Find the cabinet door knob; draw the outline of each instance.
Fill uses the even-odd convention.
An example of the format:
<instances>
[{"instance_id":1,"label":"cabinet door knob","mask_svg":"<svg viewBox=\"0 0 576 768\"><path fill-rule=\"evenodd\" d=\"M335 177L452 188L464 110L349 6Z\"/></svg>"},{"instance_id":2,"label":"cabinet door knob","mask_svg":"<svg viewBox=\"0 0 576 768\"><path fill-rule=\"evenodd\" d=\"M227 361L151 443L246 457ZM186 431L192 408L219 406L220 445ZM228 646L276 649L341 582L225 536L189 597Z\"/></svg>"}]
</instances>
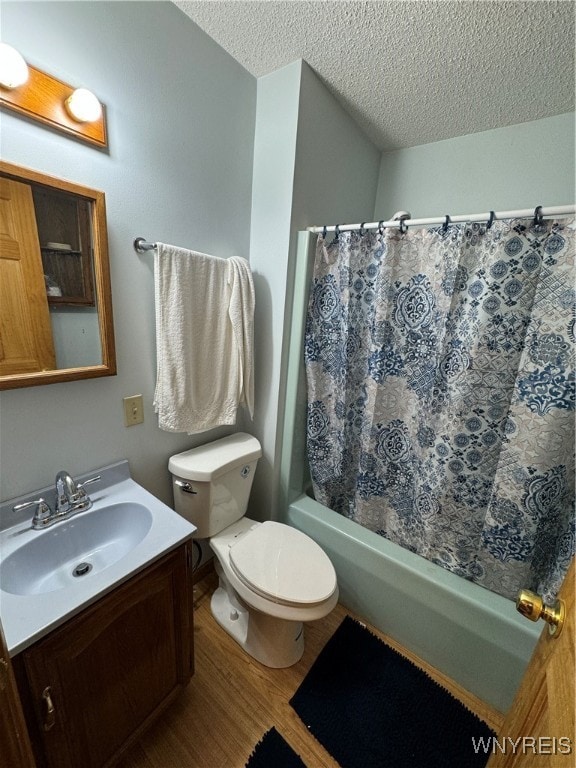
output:
<instances>
[{"instance_id":1,"label":"cabinet door knob","mask_svg":"<svg viewBox=\"0 0 576 768\"><path fill-rule=\"evenodd\" d=\"M46 687L42 693L42 698L45 704L46 709L44 722L43 725L43 731L49 731L55 724L55 709L52 700L51 695L51 691L50 687Z\"/></svg>"}]
</instances>

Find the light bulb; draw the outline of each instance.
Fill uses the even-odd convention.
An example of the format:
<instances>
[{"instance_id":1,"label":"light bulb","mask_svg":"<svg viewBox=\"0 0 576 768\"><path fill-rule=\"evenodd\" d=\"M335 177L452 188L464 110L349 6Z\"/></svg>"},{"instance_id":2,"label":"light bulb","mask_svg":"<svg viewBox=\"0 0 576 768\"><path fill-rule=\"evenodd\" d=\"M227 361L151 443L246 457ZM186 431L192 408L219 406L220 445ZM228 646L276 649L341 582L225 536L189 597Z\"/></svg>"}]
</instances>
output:
<instances>
[{"instance_id":1,"label":"light bulb","mask_svg":"<svg viewBox=\"0 0 576 768\"><path fill-rule=\"evenodd\" d=\"M11 46L5 43L0 43L0 86L9 89L14 89L24 84L28 79L29 74L28 67L24 59L18 51Z\"/></svg>"},{"instance_id":2,"label":"light bulb","mask_svg":"<svg viewBox=\"0 0 576 768\"><path fill-rule=\"evenodd\" d=\"M65 100L65 105L68 112L73 119L79 122L93 122L99 119L102 113L102 108L100 103L94 94L90 91L84 88L78 88Z\"/></svg>"}]
</instances>

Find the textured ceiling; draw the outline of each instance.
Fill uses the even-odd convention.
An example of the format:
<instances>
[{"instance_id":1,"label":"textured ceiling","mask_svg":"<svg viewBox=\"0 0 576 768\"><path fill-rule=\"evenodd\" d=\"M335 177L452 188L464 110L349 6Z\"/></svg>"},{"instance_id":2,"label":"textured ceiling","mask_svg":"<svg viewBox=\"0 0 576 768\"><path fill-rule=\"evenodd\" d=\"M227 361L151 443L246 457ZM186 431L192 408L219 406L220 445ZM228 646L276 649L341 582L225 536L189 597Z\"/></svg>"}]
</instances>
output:
<instances>
[{"instance_id":1,"label":"textured ceiling","mask_svg":"<svg viewBox=\"0 0 576 768\"><path fill-rule=\"evenodd\" d=\"M333 94L382 150L412 146L569 112L574 109L574 83L575 3L571 0L530 0L430 0L322 2L265 0L261 2L238 0L176 0L175 4L254 76L261 77L301 57L312 67Z\"/></svg>"}]
</instances>

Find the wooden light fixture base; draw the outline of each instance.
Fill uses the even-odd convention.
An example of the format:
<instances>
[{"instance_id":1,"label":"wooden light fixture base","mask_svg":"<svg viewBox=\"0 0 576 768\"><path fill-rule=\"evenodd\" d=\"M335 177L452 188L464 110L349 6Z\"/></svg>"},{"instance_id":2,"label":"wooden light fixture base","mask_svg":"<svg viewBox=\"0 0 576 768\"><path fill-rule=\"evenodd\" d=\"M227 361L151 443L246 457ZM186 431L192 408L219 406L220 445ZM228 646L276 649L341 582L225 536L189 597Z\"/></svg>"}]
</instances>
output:
<instances>
[{"instance_id":1,"label":"wooden light fixture base","mask_svg":"<svg viewBox=\"0 0 576 768\"><path fill-rule=\"evenodd\" d=\"M107 138L104 106L101 117L93 122L78 123L67 112L65 106L66 99L71 95L75 88L29 65L29 79L25 84L13 89L7 89L0 86L0 106L4 107L103 149L108 146Z\"/></svg>"}]
</instances>

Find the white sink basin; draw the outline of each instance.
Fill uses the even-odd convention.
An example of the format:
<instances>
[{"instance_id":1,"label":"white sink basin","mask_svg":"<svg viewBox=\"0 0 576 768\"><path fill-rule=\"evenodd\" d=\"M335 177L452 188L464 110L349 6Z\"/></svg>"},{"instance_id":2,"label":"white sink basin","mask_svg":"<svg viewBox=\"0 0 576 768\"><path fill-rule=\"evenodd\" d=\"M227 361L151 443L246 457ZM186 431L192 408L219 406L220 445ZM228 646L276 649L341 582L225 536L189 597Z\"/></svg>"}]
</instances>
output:
<instances>
[{"instance_id":1,"label":"white sink basin","mask_svg":"<svg viewBox=\"0 0 576 768\"><path fill-rule=\"evenodd\" d=\"M40 533L10 554L0 565L0 582L3 591L20 595L41 594L63 589L75 584L79 579L86 580L116 562L137 546L145 537L152 525L152 513L144 506L138 503L122 502L102 507L96 510L81 514Z\"/></svg>"},{"instance_id":2,"label":"white sink basin","mask_svg":"<svg viewBox=\"0 0 576 768\"><path fill-rule=\"evenodd\" d=\"M41 531L32 529L32 510L13 511L14 505L42 497L54 509L55 495L53 486L0 503L0 617L9 653L12 657L40 639L192 536L196 528L131 479L128 461L122 461L77 477L81 482L95 474L101 475L101 482L90 487L92 508Z\"/></svg>"}]
</instances>

